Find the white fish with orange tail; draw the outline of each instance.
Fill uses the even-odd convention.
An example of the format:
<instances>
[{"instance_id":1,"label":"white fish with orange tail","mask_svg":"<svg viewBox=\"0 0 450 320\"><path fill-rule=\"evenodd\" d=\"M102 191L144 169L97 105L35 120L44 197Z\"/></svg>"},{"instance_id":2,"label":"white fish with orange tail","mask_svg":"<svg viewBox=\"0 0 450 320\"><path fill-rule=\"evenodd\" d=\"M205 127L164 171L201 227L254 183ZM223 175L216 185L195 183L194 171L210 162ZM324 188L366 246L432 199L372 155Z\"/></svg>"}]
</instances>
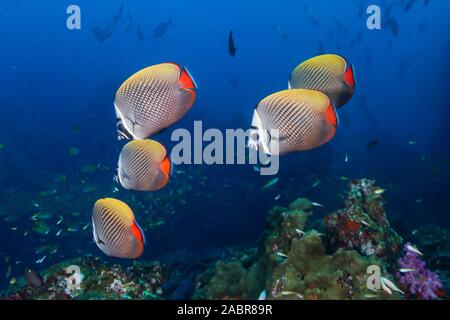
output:
<instances>
[{"instance_id":1,"label":"white fish with orange tail","mask_svg":"<svg viewBox=\"0 0 450 320\"><path fill-rule=\"evenodd\" d=\"M196 84L186 68L181 68L178 64L172 63L164 63L145 68L133 75L125 81L117 91L114 104L117 118L117 123L118 139L144 139L162 131L182 118L194 103L196 96Z\"/></svg>"},{"instance_id":2,"label":"white fish with orange tail","mask_svg":"<svg viewBox=\"0 0 450 320\"><path fill-rule=\"evenodd\" d=\"M98 199L94 206L92 215L93 235L96 244L106 255L120 258L135 259L141 256L144 250L145 238L144 233L135 220L134 214L129 206L125 203L119 200L111 198Z\"/></svg>"},{"instance_id":3,"label":"white fish with orange tail","mask_svg":"<svg viewBox=\"0 0 450 320\"><path fill-rule=\"evenodd\" d=\"M165 147L157 141L148 139L144 140L134 140L126 144L121 151L119 158L117 172L117 180L126 190L149 191L155 191L161 189L168 183L172 169L171 168L171 162L167 154Z\"/></svg>"},{"instance_id":4,"label":"white fish with orange tail","mask_svg":"<svg viewBox=\"0 0 450 320\"><path fill-rule=\"evenodd\" d=\"M328 96L336 107L339 108L350 100L353 95L356 84L354 73L353 66L348 64L344 58L338 55L332 54L326 54L311 58L303 62L294 69L290 76L289 83L289 88L310 89L322 92Z\"/></svg>"},{"instance_id":5,"label":"white fish with orange tail","mask_svg":"<svg viewBox=\"0 0 450 320\"><path fill-rule=\"evenodd\" d=\"M262 100L257 106L254 112L248 143L249 147L271 155L286 154L291 152L311 150L320 146L331 140L335 135L338 121L335 110L329 98L324 94L318 91L301 89L294 89L277 92L271 95Z\"/></svg>"}]
</instances>

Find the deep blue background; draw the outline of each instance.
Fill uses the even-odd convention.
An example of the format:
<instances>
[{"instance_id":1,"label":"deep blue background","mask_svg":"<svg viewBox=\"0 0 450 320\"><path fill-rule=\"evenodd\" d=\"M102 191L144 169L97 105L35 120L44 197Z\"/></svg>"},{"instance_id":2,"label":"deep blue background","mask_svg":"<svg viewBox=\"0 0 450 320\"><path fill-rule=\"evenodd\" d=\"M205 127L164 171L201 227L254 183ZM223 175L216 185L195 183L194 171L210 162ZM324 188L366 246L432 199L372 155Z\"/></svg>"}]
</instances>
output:
<instances>
[{"instance_id":1,"label":"deep blue background","mask_svg":"<svg viewBox=\"0 0 450 320\"><path fill-rule=\"evenodd\" d=\"M2 189L17 188L19 193L27 194L51 188L55 173L75 174L83 163L100 163L112 168L102 176L111 185L118 154L123 143L116 141L115 118L113 107L114 94L124 80L139 69L159 62L172 61L188 66L199 86L196 104L185 118L174 126L191 128L193 120L203 120L204 127L247 128L250 124L254 106L267 95L286 88L288 75L298 63L317 54L321 43L326 52L344 55L356 68L358 85L354 98L340 110L341 126L331 143L311 152L289 155L281 159L280 182L271 190L265 193L259 188L269 179L260 177L249 167L217 167L183 168L185 174L174 175L178 183L198 187L190 172L196 170L207 176L208 188L199 189L195 204L179 207L166 224L148 235L150 242L144 257L155 258L171 250L240 244L257 239L263 229L266 212L276 203L273 198L279 193L288 192L279 202L284 205L300 195L324 204L317 212L317 217L341 207L346 184L340 177L376 179L379 185L386 189L386 208L390 217L399 216L411 229L432 223L449 227L449 125L450 115L448 94L450 13L447 0L432 0L426 9L420 0L408 13L399 5L393 6L390 14L400 25L400 34L395 37L388 28L372 31L366 28L366 14L358 16L362 1L301 1L297 0L261 1L126 1L124 17L133 16L134 28L127 33L122 22L110 39L102 43L97 41L89 28L108 23L124 1L30 1L0 0L0 68L1 126L0 143L6 146L0 153L0 185ZM23 264L32 264L38 257L32 252L41 244L9 229L14 225L0 220L0 276L7 269L3 256L22 261L12 274L21 275ZM67 240L49 238L50 244L59 241L63 244L61 258L87 252L102 254L91 244L90 229ZM69 31L66 27L66 7L71 4L80 5L82 12L82 30ZM162 39L153 39L154 26L171 18L174 22ZM227 53L227 39L230 28L234 31L237 54L233 59ZM369 1L384 8L405 1ZM81 151L77 157L70 157L67 150L75 145ZM170 146L169 131L156 138ZM381 141L374 150L367 150L366 145L373 140ZM138 26L145 35L145 41L140 41L135 33ZM93 203L90 199L78 198L89 209ZM317 189L310 186L319 176L322 182ZM73 135L70 128L80 127L80 134ZM218 188L226 182L232 184L231 188ZM30 222L25 209L21 219ZM318 27L311 22L311 15L318 21ZM33 201L24 196L17 201ZM63 252L67 242L73 246ZM351 161L344 163L345 153ZM75 204L67 203L68 211ZM362 41L355 42L359 33ZM418 141L413 146L407 141Z\"/></svg>"}]
</instances>

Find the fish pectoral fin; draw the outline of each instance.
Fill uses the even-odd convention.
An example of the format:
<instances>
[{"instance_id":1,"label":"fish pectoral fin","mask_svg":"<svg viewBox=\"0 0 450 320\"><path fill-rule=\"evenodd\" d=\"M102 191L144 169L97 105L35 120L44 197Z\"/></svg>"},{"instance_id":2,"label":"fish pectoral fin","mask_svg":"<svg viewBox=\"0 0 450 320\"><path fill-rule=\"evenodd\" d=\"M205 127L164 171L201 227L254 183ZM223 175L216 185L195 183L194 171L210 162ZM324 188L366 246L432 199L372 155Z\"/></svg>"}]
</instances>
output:
<instances>
[{"instance_id":1,"label":"fish pectoral fin","mask_svg":"<svg viewBox=\"0 0 450 320\"><path fill-rule=\"evenodd\" d=\"M116 122L117 132L117 136L118 140L128 140L133 138L132 134L126 129L121 119L119 118L117 118Z\"/></svg>"},{"instance_id":2,"label":"fish pectoral fin","mask_svg":"<svg viewBox=\"0 0 450 320\"><path fill-rule=\"evenodd\" d=\"M116 121L116 126L117 130L118 140L122 140L127 139L125 140L133 139L133 135L132 134L126 127L123 121L123 116L121 112L118 108L116 104L115 103Z\"/></svg>"}]
</instances>

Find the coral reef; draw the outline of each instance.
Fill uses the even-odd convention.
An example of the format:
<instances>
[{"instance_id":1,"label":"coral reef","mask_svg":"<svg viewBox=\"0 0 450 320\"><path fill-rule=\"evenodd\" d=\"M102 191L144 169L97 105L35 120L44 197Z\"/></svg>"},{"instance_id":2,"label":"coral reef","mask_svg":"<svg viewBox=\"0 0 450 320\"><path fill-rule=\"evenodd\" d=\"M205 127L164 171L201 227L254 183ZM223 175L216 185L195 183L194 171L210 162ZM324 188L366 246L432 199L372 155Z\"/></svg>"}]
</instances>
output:
<instances>
[{"instance_id":1,"label":"coral reef","mask_svg":"<svg viewBox=\"0 0 450 320\"><path fill-rule=\"evenodd\" d=\"M362 179L350 181L350 191L345 202L345 207L337 212L329 215L324 219L330 246L357 250L360 254L368 256L374 255L379 258L391 263L395 261L395 258L400 251L403 240L391 227L387 219L383 205L382 194L384 190L377 188L373 180Z\"/></svg>"},{"instance_id":2,"label":"coral reef","mask_svg":"<svg viewBox=\"0 0 450 320\"><path fill-rule=\"evenodd\" d=\"M419 256L419 254L409 249L413 246L409 243L406 243L403 250L404 254L402 257L398 259L398 266L400 271L396 273L396 277L399 279L399 283L407 289L406 292L416 298L425 300L436 299L443 296L444 294L443 290L441 290L443 286L437 274L425 268L425 263Z\"/></svg>"},{"instance_id":3,"label":"coral reef","mask_svg":"<svg viewBox=\"0 0 450 320\"><path fill-rule=\"evenodd\" d=\"M450 248L449 231L436 227L423 228L413 232L414 241L426 255L420 256L419 251L409 243L404 244L402 239L391 227L384 210L382 195L384 190L377 188L373 180L352 180L344 208L326 216L322 226L313 221L314 230L310 222L315 204L304 198L298 198L287 206L275 206L268 214L266 227L258 246L242 246L228 250L212 251L208 256L194 255L181 251L161 257L162 262L132 262L127 266L105 262L98 258L87 256L59 263L38 274L30 269L25 278L19 278L6 290L0 294L4 299L222 299L300 299L304 300L331 299L444 299L449 284ZM67 267L77 265L81 272L77 276L81 286L75 288L69 277ZM426 269L424 260L436 273ZM377 270L378 274L368 270Z\"/></svg>"},{"instance_id":4,"label":"coral reef","mask_svg":"<svg viewBox=\"0 0 450 320\"><path fill-rule=\"evenodd\" d=\"M66 261L59 264L55 265L43 272L44 276L44 284L40 287L35 287L26 284L24 279L21 279L15 284L0 294L5 299L12 300L35 299L58 300L81 299L161 299L162 292L161 287L165 279L163 266L159 262L143 263L135 263L127 268L117 264L108 264L104 263L98 258L90 258L84 257ZM67 268L74 265L78 266L81 272L80 281L76 282L69 278L70 274L67 273ZM74 285L79 282L79 286Z\"/></svg>"},{"instance_id":5,"label":"coral reef","mask_svg":"<svg viewBox=\"0 0 450 320\"><path fill-rule=\"evenodd\" d=\"M202 299L255 299L261 296L271 299L371 299L402 298L399 294L394 292L390 295L381 290L374 292L367 288L367 266L372 265L383 266L383 262L375 255L368 257L362 255L356 251L340 248L332 254L327 254L322 239L323 235L314 230L306 231L307 220L312 214L312 203L306 199L299 198L286 207L276 206L271 211L268 218L268 225L263 237L262 244L258 251L252 256L237 257L228 262L220 261L210 270L199 277L199 287L193 298Z\"/></svg>"}]
</instances>

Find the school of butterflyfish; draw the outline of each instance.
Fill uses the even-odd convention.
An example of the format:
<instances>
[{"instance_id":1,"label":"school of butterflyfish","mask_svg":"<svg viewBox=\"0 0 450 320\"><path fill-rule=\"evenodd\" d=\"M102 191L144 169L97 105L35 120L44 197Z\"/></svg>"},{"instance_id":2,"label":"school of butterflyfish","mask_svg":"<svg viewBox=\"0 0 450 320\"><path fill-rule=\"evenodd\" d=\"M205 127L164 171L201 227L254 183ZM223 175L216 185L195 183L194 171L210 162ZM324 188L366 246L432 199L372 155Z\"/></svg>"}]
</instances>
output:
<instances>
[{"instance_id":1,"label":"school of butterflyfish","mask_svg":"<svg viewBox=\"0 0 450 320\"><path fill-rule=\"evenodd\" d=\"M114 104L116 119L118 140L126 139L130 140L120 151L115 180L126 190L149 192L160 190L168 184L172 170L171 161L165 146L151 138L174 124L184 117L196 100L197 85L188 70L175 63L161 63L140 70L125 81L116 92ZM348 102L353 95L355 88L354 68L342 57L331 53L312 58L301 63L289 74L288 89L268 95L258 103L254 111L248 142L249 147L270 155L282 155L298 151L312 150L328 142L335 136L339 121L336 110ZM92 212L93 238L98 247L108 256L129 259L136 259L142 255L146 244L143 230L139 225L131 208L125 203L117 199L105 198L96 201Z\"/></svg>"}]
</instances>

